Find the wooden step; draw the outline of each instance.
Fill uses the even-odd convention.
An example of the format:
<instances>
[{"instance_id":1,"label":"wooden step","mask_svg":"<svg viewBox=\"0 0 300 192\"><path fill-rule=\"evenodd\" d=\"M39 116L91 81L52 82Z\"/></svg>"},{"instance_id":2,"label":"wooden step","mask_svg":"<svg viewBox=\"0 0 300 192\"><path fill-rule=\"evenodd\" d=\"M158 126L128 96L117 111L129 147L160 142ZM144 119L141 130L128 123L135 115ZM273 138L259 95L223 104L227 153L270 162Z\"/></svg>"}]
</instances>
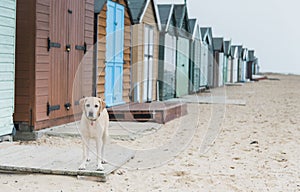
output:
<instances>
[{"instance_id":1,"label":"wooden step","mask_svg":"<svg viewBox=\"0 0 300 192\"><path fill-rule=\"evenodd\" d=\"M122 105L116 106L109 108L108 109L109 116L111 121L128 121L149 122L154 122L158 123L163 124L174 119L178 118L187 114L187 105L186 103L178 102L152 102L150 103L129 103Z\"/></svg>"}]
</instances>

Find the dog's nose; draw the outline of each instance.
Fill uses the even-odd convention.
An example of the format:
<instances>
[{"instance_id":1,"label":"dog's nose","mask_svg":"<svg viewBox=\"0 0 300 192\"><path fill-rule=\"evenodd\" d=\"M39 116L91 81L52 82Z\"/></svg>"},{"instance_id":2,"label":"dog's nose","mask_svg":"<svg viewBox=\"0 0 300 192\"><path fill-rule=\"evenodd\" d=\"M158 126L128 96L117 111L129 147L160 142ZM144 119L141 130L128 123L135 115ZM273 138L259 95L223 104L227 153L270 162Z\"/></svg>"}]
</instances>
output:
<instances>
[{"instance_id":1,"label":"dog's nose","mask_svg":"<svg viewBox=\"0 0 300 192\"><path fill-rule=\"evenodd\" d=\"M93 117L93 112L89 112L88 115L89 117Z\"/></svg>"}]
</instances>

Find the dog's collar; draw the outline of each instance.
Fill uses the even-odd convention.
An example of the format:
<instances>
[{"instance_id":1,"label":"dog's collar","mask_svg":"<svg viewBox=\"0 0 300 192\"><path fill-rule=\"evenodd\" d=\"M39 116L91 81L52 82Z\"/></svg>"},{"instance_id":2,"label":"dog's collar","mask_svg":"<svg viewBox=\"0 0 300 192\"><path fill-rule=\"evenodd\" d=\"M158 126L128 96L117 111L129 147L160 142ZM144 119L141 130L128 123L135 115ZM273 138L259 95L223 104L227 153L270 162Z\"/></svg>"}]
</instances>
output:
<instances>
[{"instance_id":1,"label":"dog's collar","mask_svg":"<svg viewBox=\"0 0 300 192\"><path fill-rule=\"evenodd\" d=\"M93 126L97 120L98 119L91 119L93 120L89 119L86 115L86 118L89 122L90 120L90 125Z\"/></svg>"},{"instance_id":2,"label":"dog's collar","mask_svg":"<svg viewBox=\"0 0 300 192\"><path fill-rule=\"evenodd\" d=\"M93 126L96 121L97 120L90 120L91 126Z\"/></svg>"}]
</instances>

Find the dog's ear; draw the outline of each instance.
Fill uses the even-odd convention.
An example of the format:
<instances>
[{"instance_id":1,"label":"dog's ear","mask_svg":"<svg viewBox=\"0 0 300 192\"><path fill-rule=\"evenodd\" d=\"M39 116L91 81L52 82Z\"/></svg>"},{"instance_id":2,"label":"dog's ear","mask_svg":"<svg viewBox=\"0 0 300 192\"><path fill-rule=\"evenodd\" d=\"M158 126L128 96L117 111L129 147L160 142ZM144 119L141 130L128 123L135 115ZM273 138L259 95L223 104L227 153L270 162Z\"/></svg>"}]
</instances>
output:
<instances>
[{"instance_id":1,"label":"dog's ear","mask_svg":"<svg viewBox=\"0 0 300 192\"><path fill-rule=\"evenodd\" d=\"M98 98L100 104L100 108L98 109L102 112L106 107L106 104L102 98Z\"/></svg>"},{"instance_id":2,"label":"dog's ear","mask_svg":"<svg viewBox=\"0 0 300 192\"><path fill-rule=\"evenodd\" d=\"M102 98L101 103L101 109L102 107L101 111L102 111L106 108L106 104L104 100Z\"/></svg>"},{"instance_id":3,"label":"dog's ear","mask_svg":"<svg viewBox=\"0 0 300 192\"><path fill-rule=\"evenodd\" d=\"M82 98L79 100L79 104L82 110L84 111L84 105L86 101L86 98Z\"/></svg>"}]
</instances>

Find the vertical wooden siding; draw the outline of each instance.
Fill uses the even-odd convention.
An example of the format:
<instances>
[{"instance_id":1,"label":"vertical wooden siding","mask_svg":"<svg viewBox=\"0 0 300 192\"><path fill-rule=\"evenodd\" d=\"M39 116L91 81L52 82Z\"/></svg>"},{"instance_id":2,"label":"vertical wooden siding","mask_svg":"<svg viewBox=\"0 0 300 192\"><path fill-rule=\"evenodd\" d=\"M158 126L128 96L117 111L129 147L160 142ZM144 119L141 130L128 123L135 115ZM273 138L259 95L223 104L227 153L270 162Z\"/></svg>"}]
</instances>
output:
<instances>
[{"instance_id":1,"label":"vertical wooden siding","mask_svg":"<svg viewBox=\"0 0 300 192\"><path fill-rule=\"evenodd\" d=\"M34 72L35 54L35 0L30 0L26 1L17 1L17 10L16 47L16 62L15 71L16 69L15 78L15 105L14 122L23 122L29 124L30 118L30 111L33 107L35 91L34 90L35 83L34 80L35 76Z\"/></svg>"},{"instance_id":2,"label":"vertical wooden siding","mask_svg":"<svg viewBox=\"0 0 300 192\"><path fill-rule=\"evenodd\" d=\"M106 14L107 8L106 3L98 16L98 23L97 38L98 36L97 45L98 49L97 54L97 62L98 70L97 79L98 77L97 84L97 96L104 98L105 84L105 62L106 40ZM124 0L114 1L125 6L124 33L124 59L125 63L123 67L123 99L126 103L130 101L130 90L131 80L130 76L131 70L131 56L130 58L131 50L131 28L130 30L131 22L128 8Z\"/></svg>"},{"instance_id":3,"label":"vertical wooden siding","mask_svg":"<svg viewBox=\"0 0 300 192\"><path fill-rule=\"evenodd\" d=\"M13 127L13 121L12 117L14 108L14 80L15 48L16 11L16 1L14 0L12 1L4 0L0 6L0 24L1 22L0 29L0 136L2 135L11 134Z\"/></svg>"},{"instance_id":4,"label":"vertical wooden siding","mask_svg":"<svg viewBox=\"0 0 300 192\"><path fill-rule=\"evenodd\" d=\"M49 53L47 49L47 38L51 36L49 35L50 21L50 1L46 0L36 0L36 27L35 58L35 88L36 92L35 99L35 104L33 116L34 121L40 121L50 119L47 115L46 103L49 101L50 94L49 85L51 83L50 70L53 70L48 62L52 61L49 57Z\"/></svg>"}]
</instances>

